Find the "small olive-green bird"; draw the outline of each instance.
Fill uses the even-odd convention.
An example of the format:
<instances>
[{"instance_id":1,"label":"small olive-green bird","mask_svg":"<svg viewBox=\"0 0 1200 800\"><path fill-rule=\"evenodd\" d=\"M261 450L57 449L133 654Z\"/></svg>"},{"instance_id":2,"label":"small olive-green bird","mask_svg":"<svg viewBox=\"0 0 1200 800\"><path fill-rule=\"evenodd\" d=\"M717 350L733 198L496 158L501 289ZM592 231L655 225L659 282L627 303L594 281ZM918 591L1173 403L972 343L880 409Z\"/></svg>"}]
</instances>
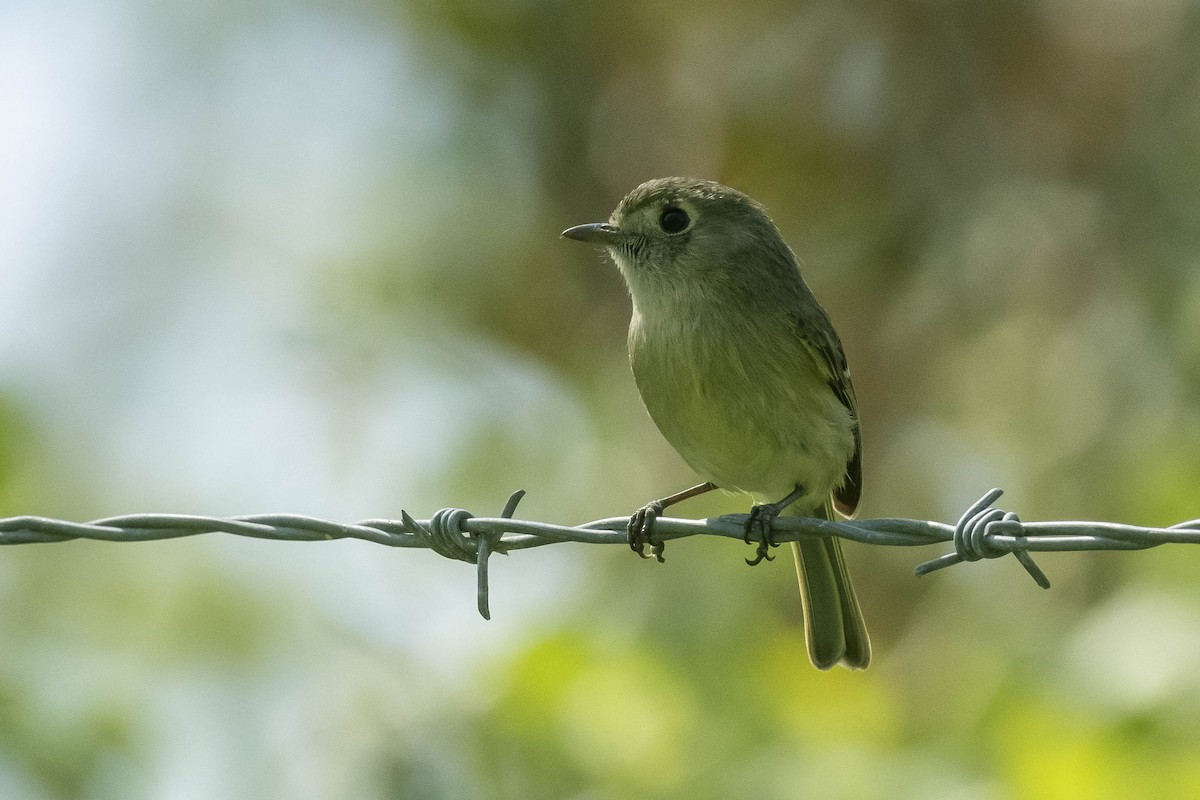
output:
<instances>
[{"instance_id":1,"label":"small olive-green bird","mask_svg":"<svg viewBox=\"0 0 1200 800\"><path fill-rule=\"evenodd\" d=\"M649 181L634 189L619 204L608 222L579 225L563 232L564 237L605 245L628 285L633 307L628 346L632 369L645 406L662 434L706 483L647 505L630 518L630 544L641 554L648 539L661 560L662 543L653 541L653 521L668 505L715 488L749 493L755 501L746 525L746 541L759 540L757 562L766 556L772 519L782 512L831 520L835 509L848 518L855 513L861 493L861 440L856 398L841 343L828 317L806 285L796 259L763 207L745 194L714 182L676 177ZM840 664L853 669L864 669L870 661L870 642L837 538L805 538L793 544L810 660L821 670Z\"/></svg>"}]
</instances>

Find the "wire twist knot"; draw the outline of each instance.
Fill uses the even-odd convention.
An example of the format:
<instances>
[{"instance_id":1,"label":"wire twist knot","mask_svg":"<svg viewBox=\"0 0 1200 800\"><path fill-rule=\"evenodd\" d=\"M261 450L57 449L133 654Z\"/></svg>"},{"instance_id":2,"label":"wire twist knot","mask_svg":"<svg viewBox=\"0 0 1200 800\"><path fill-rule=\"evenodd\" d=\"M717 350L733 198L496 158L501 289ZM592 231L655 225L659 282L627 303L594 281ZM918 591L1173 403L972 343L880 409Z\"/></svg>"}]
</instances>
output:
<instances>
[{"instance_id":1,"label":"wire twist knot","mask_svg":"<svg viewBox=\"0 0 1200 800\"><path fill-rule=\"evenodd\" d=\"M972 515L969 512L961 518L955 528L952 541L956 554L961 561L971 562L985 559L1001 557L1011 551L997 545L991 537L991 523L1001 520L1020 522L1017 513L1008 512L995 508L985 508Z\"/></svg>"},{"instance_id":2,"label":"wire twist knot","mask_svg":"<svg viewBox=\"0 0 1200 800\"><path fill-rule=\"evenodd\" d=\"M1012 553L1038 585L1045 589L1050 587L1049 580L1024 547L1025 537L1016 535L1014 545L1001 545L994 537L1000 533L993 529L993 525L1006 522L1005 529L1020 525L1018 514L990 507L1004 492L996 487L977 500L960 518L953 532L952 543L956 552L922 563L914 569L918 576L959 563L1000 557Z\"/></svg>"},{"instance_id":3,"label":"wire twist knot","mask_svg":"<svg viewBox=\"0 0 1200 800\"><path fill-rule=\"evenodd\" d=\"M443 508L434 513L426 527L412 518L405 510L401 511L402 527L420 542L444 557L475 564L477 571L477 605L480 615L485 619L490 619L488 575L488 559L493 552L506 552L502 540L503 532L481 533L464 530L464 524L475 516L463 509ZM511 519L520 500L525 494L524 490L518 490L510 496L501 514L502 519Z\"/></svg>"},{"instance_id":4,"label":"wire twist knot","mask_svg":"<svg viewBox=\"0 0 1200 800\"><path fill-rule=\"evenodd\" d=\"M456 508L444 508L435 512L430 520L428 531L430 548L445 557L474 564L478 562L478 537L463 530L463 523L474 516L468 510Z\"/></svg>"}]
</instances>

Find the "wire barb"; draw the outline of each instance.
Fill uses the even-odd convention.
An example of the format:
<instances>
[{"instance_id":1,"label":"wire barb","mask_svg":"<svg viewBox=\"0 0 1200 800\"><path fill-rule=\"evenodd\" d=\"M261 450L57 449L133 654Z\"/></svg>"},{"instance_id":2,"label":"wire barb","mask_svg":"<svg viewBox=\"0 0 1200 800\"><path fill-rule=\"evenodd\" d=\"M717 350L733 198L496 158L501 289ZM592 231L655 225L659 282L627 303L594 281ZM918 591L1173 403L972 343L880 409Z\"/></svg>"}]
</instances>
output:
<instances>
[{"instance_id":1,"label":"wire barb","mask_svg":"<svg viewBox=\"0 0 1200 800\"><path fill-rule=\"evenodd\" d=\"M564 542L628 545L629 516L613 517L571 526L512 519L524 491L513 492L499 517L483 518L459 508L440 509L428 520L417 520L403 510L400 519L372 519L348 524L291 514L268 514L218 518L171 514L133 514L81 523L35 516L0 519L0 545L61 542L82 539L122 542L162 540L216 532L254 538L287 541L317 541L356 539L393 547L429 549L445 557L474 564L477 572L477 604L480 615L489 620L488 563L491 555ZM995 488L971 505L954 526L938 522L896 518L834 521L788 516L776 517L771 523L770 540L779 543L814 536L836 536L865 544L887 546L920 546L949 542L955 551L918 565L917 576L960 563L1013 554L1040 587L1049 588L1050 582L1031 557L1032 552L1100 550L1139 550L1170 543L1200 544L1200 519L1164 528L1151 528L1103 522L1022 522L1016 514L991 507L1003 492ZM655 522L655 539L665 541L696 535L713 535L742 540L748 514L736 514L698 520L658 517Z\"/></svg>"},{"instance_id":2,"label":"wire barb","mask_svg":"<svg viewBox=\"0 0 1200 800\"><path fill-rule=\"evenodd\" d=\"M920 576L959 563L1000 557L1012 553L1040 587L1044 589L1050 589L1050 582L1023 546L1027 541L1023 536L1015 537L1021 546L1007 548L999 546L993 536L998 532L992 525L997 522L1016 523L1019 531L1020 520L1017 514L990 507L1004 492L995 487L978 500L964 513L955 527L952 540L956 552L924 562L915 568L915 575ZM1011 524L1004 530L1012 530Z\"/></svg>"},{"instance_id":3,"label":"wire barb","mask_svg":"<svg viewBox=\"0 0 1200 800\"><path fill-rule=\"evenodd\" d=\"M500 547L503 534L502 530L475 534L477 541L477 555L476 559L477 573L477 608L480 615L486 620L490 620L488 573L488 560L491 552L507 552ZM510 496L501 513L500 519L510 519L515 512L517 506L525 494L525 490L517 490Z\"/></svg>"}]
</instances>

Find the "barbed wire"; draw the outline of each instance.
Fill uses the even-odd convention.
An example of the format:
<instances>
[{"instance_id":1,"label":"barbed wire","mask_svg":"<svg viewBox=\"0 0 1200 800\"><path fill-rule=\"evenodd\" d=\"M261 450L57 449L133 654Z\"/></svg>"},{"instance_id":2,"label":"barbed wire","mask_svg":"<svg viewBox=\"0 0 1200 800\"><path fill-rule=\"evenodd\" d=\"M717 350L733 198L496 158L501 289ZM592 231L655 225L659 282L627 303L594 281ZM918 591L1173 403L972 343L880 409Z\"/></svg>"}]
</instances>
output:
<instances>
[{"instance_id":1,"label":"barbed wire","mask_svg":"<svg viewBox=\"0 0 1200 800\"><path fill-rule=\"evenodd\" d=\"M291 513L224 517L209 517L175 514L130 514L81 523L35 516L0 519L0 545L62 542L81 539L118 542L162 540L215 532L284 542L356 539L394 547L429 549L445 557L476 564L478 611L489 620L488 563L490 555L558 543L628 544L628 517L611 517L573 526L512 519L524 490L513 493L498 517L476 517L464 509L444 508L427 520L416 520L402 510L400 520L372 519L346 524ZM1038 585L1047 590L1051 584L1030 553L1096 550L1140 550L1170 543L1200 543L1200 519L1162 529L1113 523L1076 521L1022 522L1017 515L991 506L1004 492L994 488L970 506L956 524L898 518L835 521L789 516L776 517L771 526L773 545L812 536L836 536L869 545L918 546L950 542L954 551L917 565L914 572L919 576L959 563L1014 555ZM716 535L743 540L746 514L733 514L707 519L656 518L653 537L663 542L696 535Z\"/></svg>"}]
</instances>

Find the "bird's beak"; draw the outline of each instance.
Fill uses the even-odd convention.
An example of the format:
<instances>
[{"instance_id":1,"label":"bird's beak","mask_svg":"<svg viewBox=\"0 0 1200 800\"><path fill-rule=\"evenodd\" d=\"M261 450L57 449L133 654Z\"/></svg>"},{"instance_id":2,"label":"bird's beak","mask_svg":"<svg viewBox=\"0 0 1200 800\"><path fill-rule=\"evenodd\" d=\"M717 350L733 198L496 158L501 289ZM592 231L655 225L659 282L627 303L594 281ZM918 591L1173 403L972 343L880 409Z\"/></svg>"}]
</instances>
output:
<instances>
[{"instance_id":1,"label":"bird's beak","mask_svg":"<svg viewBox=\"0 0 1200 800\"><path fill-rule=\"evenodd\" d=\"M618 242L622 232L618 227L608 223L591 223L574 226L563 231L561 237L587 242L594 242L606 245L612 245Z\"/></svg>"}]
</instances>

